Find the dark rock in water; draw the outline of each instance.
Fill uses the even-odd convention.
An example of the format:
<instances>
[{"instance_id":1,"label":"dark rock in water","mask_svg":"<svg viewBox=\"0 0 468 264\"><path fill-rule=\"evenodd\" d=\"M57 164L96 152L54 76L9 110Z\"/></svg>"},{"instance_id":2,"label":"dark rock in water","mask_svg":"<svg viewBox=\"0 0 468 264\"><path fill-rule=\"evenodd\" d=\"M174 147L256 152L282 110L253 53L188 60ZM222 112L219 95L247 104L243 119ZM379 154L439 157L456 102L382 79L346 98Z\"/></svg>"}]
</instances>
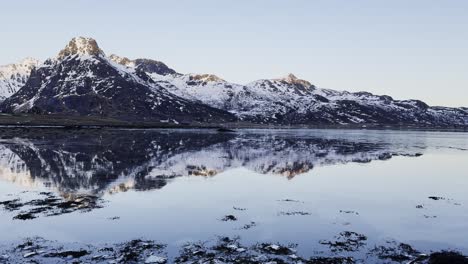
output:
<instances>
[{"instance_id":1,"label":"dark rock in water","mask_svg":"<svg viewBox=\"0 0 468 264\"><path fill-rule=\"evenodd\" d=\"M88 255L91 253L85 250L80 250L78 251L65 251L49 253L45 254L44 257L55 258L80 258L86 255Z\"/></svg>"},{"instance_id":2,"label":"dark rock in water","mask_svg":"<svg viewBox=\"0 0 468 264\"><path fill-rule=\"evenodd\" d=\"M381 246L377 246L369 252L376 255L380 259L388 259L397 262L402 262L416 259L420 252L414 249L410 245L403 243L398 244L394 241L387 241L391 245Z\"/></svg>"},{"instance_id":3,"label":"dark rock in water","mask_svg":"<svg viewBox=\"0 0 468 264\"><path fill-rule=\"evenodd\" d=\"M22 207L22 204L20 203L20 199L16 199L12 200L0 201L0 205L3 205L4 209L8 211L12 211L17 210Z\"/></svg>"},{"instance_id":4,"label":"dark rock in water","mask_svg":"<svg viewBox=\"0 0 468 264\"><path fill-rule=\"evenodd\" d=\"M290 199L281 199L283 200L279 200L277 201L284 202L289 202L300 203L304 203L298 200Z\"/></svg>"},{"instance_id":5,"label":"dark rock in water","mask_svg":"<svg viewBox=\"0 0 468 264\"><path fill-rule=\"evenodd\" d=\"M429 218L437 218L437 216L433 215L424 215L424 218L428 219Z\"/></svg>"},{"instance_id":6,"label":"dark rock in water","mask_svg":"<svg viewBox=\"0 0 468 264\"><path fill-rule=\"evenodd\" d=\"M428 263L431 264L468 264L468 257L461 254L457 252L445 251L441 252L433 253L430 255Z\"/></svg>"},{"instance_id":7,"label":"dark rock in water","mask_svg":"<svg viewBox=\"0 0 468 264\"><path fill-rule=\"evenodd\" d=\"M4 209L8 211L15 211L26 208L12 218L15 220L29 220L37 218L41 215L48 216L54 216L71 213L77 211L84 212L88 212L95 209L102 208L103 199L90 195L70 195L64 198L58 197L49 192L41 192L39 195L43 197L23 202L19 199L4 201L0 202L0 205L3 205Z\"/></svg>"},{"instance_id":8,"label":"dark rock in water","mask_svg":"<svg viewBox=\"0 0 468 264\"><path fill-rule=\"evenodd\" d=\"M335 236L336 241L331 241L325 240L319 241L320 244L327 245L329 246L332 252L352 252L356 251L360 248L365 245L364 240L365 242L368 238L364 235L349 231L345 231L338 234L340 235Z\"/></svg>"},{"instance_id":9,"label":"dark rock in water","mask_svg":"<svg viewBox=\"0 0 468 264\"><path fill-rule=\"evenodd\" d=\"M253 221L249 223L244 225L244 226L239 229L247 230L252 228L256 226L257 226L256 222L253 222Z\"/></svg>"},{"instance_id":10,"label":"dark rock in water","mask_svg":"<svg viewBox=\"0 0 468 264\"><path fill-rule=\"evenodd\" d=\"M133 240L129 242L122 244L121 247L118 251L118 257L119 263L140 263L145 262L143 258L147 253L155 251L159 252L167 246L160 244L153 243L155 241L146 240L146 241L138 239L137 240Z\"/></svg>"},{"instance_id":11,"label":"dark rock in water","mask_svg":"<svg viewBox=\"0 0 468 264\"><path fill-rule=\"evenodd\" d=\"M18 220L29 220L37 218L37 216L36 216L31 213L23 213L19 214L13 217L13 219Z\"/></svg>"},{"instance_id":12,"label":"dark rock in water","mask_svg":"<svg viewBox=\"0 0 468 264\"><path fill-rule=\"evenodd\" d=\"M295 253L295 250L293 249L292 248L298 245L283 246L285 245L275 244L271 244L263 243L259 245L258 244L257 248L266 253L278 255L287 255Z\"/></svg>"},{"instance_id":13,"label":"dark rock in water","mask_svg":"<svg viewBox=\"0 0 468 264\"><path fill-rule=\"evenodd\" d=\"M355 262L353 258L351 257L313 257L308 260L304 263L311 264L354 264Z\"/></svg>"},{"instance_id":14,"label":"dark rock in water","mask_svg":"<svg viewBox=\"0 0 468 264\"><path fill-rule=\"evenodd\" d=\"M359 215L359 213L355 211L349 210L340 210L340 213L351 214Z\"/></svg>"},{"instance_id":15,"label":"dark rock in water","mask_svg":"<svg viewBox=\"0 0 468 264\"><path fill-rule=\"evenodd\" d=\"M445 200L447 199L443 197L433 196L429 196L428 198L432 200L438 201L439 200Z\"/></svg>"},{"instance_id":16,"label":"dark rock in water","mask_svg":"<svg viewBox=\"0 0 468 264\"><path fill-rule=\"evenodd\" d=\"M220 220L222 221L236 221L238 220L237 217L236 217L233 215L227 215Z\"/></svg>"},{"instance_id":17,"label":"dark rock in water","mask_svg":"<svg viewBox=\"0 0 468 264\"><path fill-rule=\"evenodd\" d=\"M1 255L0 256L0 263L8 263L8 262L10 258L10 256L5 254Z\"/></svg>"},{"instance_id":18,"label":"dark rock in water","mask_svg":"<svg viewBox=\"0 0 468 264\"><path fill-rule=\"evenodd\" d=\"M70 130L78 130L83 128L83 126L77 125L67 125L66 127L65 125L63 129Z\"/></svg>"},{"instance_id":19,"label":"dark rock in water","mask_svg":"<svg viewBox=\"0 0 468 264\"><path fill-rule=\"evenodd\" d=\"M310 213L309 212L295 211L293 212L279 212L278 215L281 216L293 216L297 215L304 216L310 215Z\"/></svg>"},{"instance_id":20,"label":"dark rock in water","mask_svg":"<svg viewBox=\"0 0 468 264\"><path fill-rule=\"evenodd\" d=\"M218 127L217 132L234 132L236 131L226 128L219 128Z\"/></svg>"},{"instance_id":21,"label":"dark rock in water","mask_svg":"<svg viewBox=\"0 0 468 264\"><path fill-rule=\"evenodd\" d=\"M331 251L314 251L308 259L296 254L297 244L266 243L262 242L249 246L245 246L240 243L240 237L233 237L219 236L216 240L193 242L183 245L180 249L179 254L173 255L174 259L168 259L166 245L157 243L151 240L144 240L138 239L119 244L108 244L101 248L92 245L62 244L55 241L48 241L41 238L32 238L0 254L0 263L109 263L197 263L239 263L259 264L263 263L292 264L304 263L317 264L343 264L366 263L397 263L420 264L467 264L467 257L457 252L441 251L430 255L422 254L409 245L391 240L384 245L378 245L371 249L364 247L359 252L351 253L355 250ZM345 231L336 236L338 243L359 243L366 239L363 236L353 232Z\"/></svg>"}]
</instances>

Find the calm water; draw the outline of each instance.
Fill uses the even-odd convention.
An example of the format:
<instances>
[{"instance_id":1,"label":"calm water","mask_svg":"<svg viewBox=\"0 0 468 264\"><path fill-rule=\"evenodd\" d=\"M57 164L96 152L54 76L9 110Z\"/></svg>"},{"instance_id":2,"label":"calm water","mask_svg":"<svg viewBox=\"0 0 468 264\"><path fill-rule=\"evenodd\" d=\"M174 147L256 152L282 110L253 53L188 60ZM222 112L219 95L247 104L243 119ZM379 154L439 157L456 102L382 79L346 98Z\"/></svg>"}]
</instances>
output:
<instances>
[{"instance_id":1,"label":"calm water","mask_svg":"<svg viewBox=\"0 0 468 264\"><path fill-rule=\"evenodd\" d=\"M0 201L15 199L27 200L39 197L41 192L50 191L63 198L75 194L90 194L102 198L102 208L51 216L39 213L36 218L24 221L12 219L19 212L0 209L0 245L31 237L38 236L49 240L86 243L113 243L141 237L159 241L174 249L190 241L209 241L219 235L239 236L244 243L269 242L298 243L298 254L309 256L313 251L326 251L328 246L320 244L321 240L329 240L342 231L351 231L366 235L369 247L384 241L393 240L410 244L420 250L458 249L468 255L468 133L335 130L243 130L236 133L220 133L203 130L128 130L61 132L44 130L0 136ZM238 221L220 221L227 215L234 215ZM443 197L439 200L428 199L430 196Z\"/></svg>"}]
</instances>

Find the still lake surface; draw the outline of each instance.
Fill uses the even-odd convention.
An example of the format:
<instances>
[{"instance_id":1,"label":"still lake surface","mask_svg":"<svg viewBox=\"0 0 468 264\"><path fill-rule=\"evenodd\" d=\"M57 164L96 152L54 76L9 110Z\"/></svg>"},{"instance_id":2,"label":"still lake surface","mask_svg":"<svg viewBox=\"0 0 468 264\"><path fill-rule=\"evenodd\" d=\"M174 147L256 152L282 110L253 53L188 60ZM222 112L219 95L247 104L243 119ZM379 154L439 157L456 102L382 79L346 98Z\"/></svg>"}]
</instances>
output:
<instances>
[{"instance_id":1,"label":"still lake surface","mask_svg":"<svg viewBox=\"0 0 468 264\"><path fill-rule=\"evenodd\" d=\"M468 254L468 134L449 132L382 131L364 130L240 130L235 133L222 133L206 130L95 130L66 131L41 129L41 130L0 136L0 201L15 199L26 201L40 197L42 192L51 192L59 198L85 194L97 197L102 207L53 215L43 212L35 212L33 219L25 220L13 219L18 213L28 211L27 206L11 211L0 206L0 243L5 245L30 237L40 237L53 241L93 244L122 242L137 238L146 238L167 244L170 252L176 252L178 247L188 242L213 240L218 236L239 236L243 243L275 242L297 244L297 255L307 256L317 252L327 253L331 248L319 241L331 240L341 232L350 231L365 235L367 248L391 240L406 243L421 251L452 249ZM236 221L222 221L225 216L235 216Z\"/></svg>"}]
</instances>

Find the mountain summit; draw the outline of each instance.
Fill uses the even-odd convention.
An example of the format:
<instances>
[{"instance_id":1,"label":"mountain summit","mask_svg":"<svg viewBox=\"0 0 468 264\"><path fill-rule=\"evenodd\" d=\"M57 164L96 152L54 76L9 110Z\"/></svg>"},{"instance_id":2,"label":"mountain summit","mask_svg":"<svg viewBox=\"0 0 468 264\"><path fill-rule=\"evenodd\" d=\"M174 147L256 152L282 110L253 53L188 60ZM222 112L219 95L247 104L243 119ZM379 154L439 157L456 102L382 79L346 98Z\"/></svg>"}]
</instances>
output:
<instances>
[{"instance_id":1,"label":"mountain summit","mask_svg":"<svg viewBox=\"0 0 468 264\"><path fill-rule=\"evenodd\" d=\"M95 39L83 37L76 37L71 40L64 49L60 51L58 56L59 58L63 58L69 56L78 55L99 56L99 55L104 56L105 56L104 52L100 49Z\"/></svg>"},{"instance_id":2,"label":"mountain summit","mask_svg":"<svg viewBox=\"0 0 468 264\"><path fill-rule=\"evenodd\" d=\"M306 88L311 87L315 88L314 87L316 86L314 86L309 82L308 81L297 78L294 74L290 73L285 77L278 80L285 82L289 84L298 85L300 85Z\"/></svg>"}]
</instances>

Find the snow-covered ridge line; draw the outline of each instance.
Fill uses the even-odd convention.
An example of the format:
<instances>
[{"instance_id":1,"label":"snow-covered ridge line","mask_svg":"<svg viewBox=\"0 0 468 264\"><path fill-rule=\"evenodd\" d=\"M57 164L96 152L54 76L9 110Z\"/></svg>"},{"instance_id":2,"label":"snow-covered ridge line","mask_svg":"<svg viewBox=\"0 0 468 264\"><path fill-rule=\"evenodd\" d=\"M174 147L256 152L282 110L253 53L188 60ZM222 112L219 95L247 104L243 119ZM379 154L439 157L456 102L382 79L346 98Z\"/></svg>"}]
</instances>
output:
<instances>
[{"instance_id":1,"label":"snow-covered ridge line","mask_svg":"<svg viewBox=\"0 0 468 264\"><path fill-rule=\"evenodd\" d=\"M22 87L26 82L33 68L38 67L40 63L39 60L32 58L28 57L16 63L0 66L0 101L4 100L12 95Z\"/></svg>"},{"instance_id":2,"label":"snow-covered ridge line","mask_svg":"<svg viewBox=\"0 0 468 264\"><path fill-rule=\"evenodd\" d=\"M233 122L242 121L265 124L288 125L306 125L329 124L335 125L358 124L438 126L468 126L468 112L466 108L432 107L419 100L396 100L387 95L376 95L366 92L351 92L320 88L291 74L281 78L257 80L244 85L228 82L213 74L181 74L160 61L148 59L131 59L112 54L108 57L93 38L78 37L73 39L56 56L39 66L34 61L12 74L9 79L0 79L0 98L6 99L0 106L2 112L25 113L63 113L79 115L94 115L133 120L158 121L168 120L175 123ZM32 68L34 81L28 82Z\"/></svg>"}]
</instances>

